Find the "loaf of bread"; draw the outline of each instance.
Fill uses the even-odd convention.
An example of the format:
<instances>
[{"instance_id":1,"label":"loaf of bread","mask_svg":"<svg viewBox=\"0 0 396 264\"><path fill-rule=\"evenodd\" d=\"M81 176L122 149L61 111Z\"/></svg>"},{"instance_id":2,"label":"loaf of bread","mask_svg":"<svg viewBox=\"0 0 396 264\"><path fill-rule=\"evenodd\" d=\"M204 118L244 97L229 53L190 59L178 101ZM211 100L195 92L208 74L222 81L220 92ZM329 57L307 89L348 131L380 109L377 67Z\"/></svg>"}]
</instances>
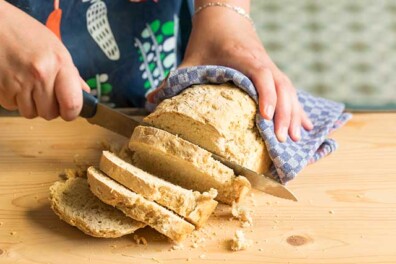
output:
<instances>
[{"instance_id":1,"label":"loaf of bread","mask_svg":"<svg viewBox=\"0 0 396 264\"><path fill-rule=\"evenodd\" d=\"M128 234L132 233L138 229L144 227L144 223L131 219L115 208L104 203L94 196L90 190L86 179L78 177L76 178L71 178L64 182L59 181L54 183L50 188L50 203L53 210L60 218L71 225L76 227L85 233L94 237L113 238L119 237Z\"/></svg>"},{"instance_id":2,"label":"loaf of bread","mask_svg":"<svg viewBox=\"0 0 396 264\"><path fill-rule=\"evenodd\" d=\"M234 174L233 170L212 158L210 151L260 173L267 172L271 163L263 141L258 132L254 122L257 109L253 100L241 90L229 84L221 85L197 85L187 89L177 96L163 101L152 114L143 120L155 127L140 126L135 129L129 143L130 153L124 149L123 153L125 157L121 158L107 151L103 152L98 169L91 167L87 171L88 180L81 178L72 178L64 182L55 183L51 188L51 205L56 214L65 221L77 227L87 234L98 237L117 237L134 232L138 228L148 225L176 242L180 242L196 228L202 227L217 206L216 200L230 205L241 201L252 187L245 177Z\"/></svg>"},{"instance_id":3,"label":"loaf of bread","mask_svg":"<svg viewBox=\"0 0 396 264\"><path fill-rule=\"evenodd\" d=\"M183 91L181 94L165 100L158 105L154 112L144 118L144 121L156 127L178 135L184 139L259 173L267 172L272 162L269 157L264 143L255 125L255 117L257 110L256 104L251 97L240 89L230 84L214 85L216 84L208 84L206 85L196 85Z\"/></svg>"},{"instance_id":4,"label":"loaf of bread","mask_svg":"<svg viewBox=\"0 0 396 264\"><path fill-rule=\"evenodd\" d=\"M216 199L221 202L228 204L239 201L244 198L251 188L249 181L244 176L235 176L232 170L221 163L213 159L209 152L181 138L162 130L153 127L139 126L135 128L131 137L129 147L133 153L132 161L138 167L168 181L179 185L185 188L205 192L214 187L218 192Z\"/></svg>"},{"instance_id":5,"label":"loaf of bread","mask_svg":"<svg viewBox=\"0 0 396 264\"><path fill-rule=\"evenodd\" d=\"M182 240L195 229L194 225L189 223L171 211L152 201L147 200L141 195L130 190L113 180L102 172L94 167L90 167L88 170L88 181L92 193L105 203L115 207L122 211L126 215L140 222L142 222L150 226L174 241L179 242Z\"/></svg>"}]
</instances>

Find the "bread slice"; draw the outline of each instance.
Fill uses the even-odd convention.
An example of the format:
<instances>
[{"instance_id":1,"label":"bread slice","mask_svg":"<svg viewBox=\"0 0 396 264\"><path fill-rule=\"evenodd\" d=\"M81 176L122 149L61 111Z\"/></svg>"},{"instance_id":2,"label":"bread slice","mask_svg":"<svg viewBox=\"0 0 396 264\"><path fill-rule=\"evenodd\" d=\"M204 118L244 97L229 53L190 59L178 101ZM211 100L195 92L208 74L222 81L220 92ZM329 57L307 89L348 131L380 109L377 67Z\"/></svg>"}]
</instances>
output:
<instances>
[{"instance_id":1,"label":"bread slice","mask_svg":"<svg viewBox=\"0 0 396 264\"><path fill-rule=\"evenodd\" d=\"M137 126L132 134L129 146L133 153L133 161L136 166L162 178L186 188L204 192L214 188L218 190L217 200L224 203L229 204L240 201L247 194L251 187L250 183L245 177L241 176L236 177L231 169L212 158L209 152L185 140L160 129L152 127Z\"/></svg>"},{"instance_id":2,"label":"bread slice","mask_svg":"<svg viewBox=\"0 0 396 264\"><path fill-rule=\"evenodd\" d=\"M200 193L196 191L188 190L163 180L144 171L126 162L109 151L103 151L99 166L100 170L116 181L133 191L141 195L148 200L153 201L175 212L199 228L204 224L217 206L217 202L212 199L217 195L216 189L210 189L209 192Z\"/></svg>"},{"instance_id":3,"label":"bread slice","mask_svg":"<svg viewBox=\"0 0 396 264\"><path fill-rule=\"evenodd\" d=\"M100 201L97 197L93 195L85 178L76 177L78 178L71 178L64 182L55 182L50 188L50 201L52 210L63 220L71 225L76 227L85 233L94 237L113 238L132 233L138 229L144 227L145 224L134 220L126 216L120 211Z\"/></svg>"},{"instance_id":4,"label":"bread slice","mask_svg":"<svg viewBox=\"0 0 396 264\"><path fill-rule=\"evenodd\" d=\"M272 162L269 156L264 143L255 125L255 119L257 110L257 106L251 97L240 89L230 84L224 84L220 85L212 84L206 84L204 85L195 85L188 89L184 90L181 94L165 100L158 105L154 112L144 118L144 121L156 127L178 135L184 139L228 159L259 173L267 172Z\"/></svg>"},{"instance_id":5,"label":"bread slice","mask_svg":"<svg viewBox=\"0 0 396 264\"><path fill-rule=\"evenodd\" d=\"M88 169L88 181L91 190L99 199L108 204L117 208L133 219L140 221L150 226L171 239L177 242L181 241L194 230L194 226L172 212L154 202L148 200L139 194L135 193L113 180L93 166Z\"/></svg>"}]
</instances>

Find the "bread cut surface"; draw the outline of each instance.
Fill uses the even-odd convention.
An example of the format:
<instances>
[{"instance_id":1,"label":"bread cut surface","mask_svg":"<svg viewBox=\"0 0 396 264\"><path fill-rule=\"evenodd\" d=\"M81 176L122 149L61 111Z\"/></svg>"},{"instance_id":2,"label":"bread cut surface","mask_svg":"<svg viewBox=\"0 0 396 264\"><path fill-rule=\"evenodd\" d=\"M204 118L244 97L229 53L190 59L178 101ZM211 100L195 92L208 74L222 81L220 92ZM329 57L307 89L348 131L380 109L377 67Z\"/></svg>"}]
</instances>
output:
<instances>
[{"instance_id":1,"label":"bread cut surface","mask_svg":"<svg viewBox=\"0 0 396 264\"><path fill-rule=\"evenodd\" d=\"M255 125L255 118L257 110L257 106L250 96L238 88L230 84L214 85L216 84L206 84L204 85L195 85L188 89L184 90L181 94L165 100L158 105L154 112L147 116L144 121L154 126L178 135L183 138L208 150L255 171L261 173L268 171L272 162L269 156L264 143Z\"/></svg>"},{"instance_id":2,"label":"bread cut surface","mask_svg":"<svg viewBox=\"0 0 396 264\"><path fill-rule=\"evenodd\" d=\"M180 242L195 229L195 227L171 211L154 202L147 200L141 195L130 190L113 180L102 172L94 167L90 167L88 170L88 181L91 190L99 199L108 204L117 208L130 217L138 221L145 223L176 242Z\"/></svg>"},{"instance_id":3,"label":"bread cut surface","mask_svg":"<svg viewBox=\"0 0 396 264\"><path fill-rule=\"evenodd\" d=\"M214 188L218 190L217 200L227 204L232 204L232 202L237 202L245 197L251 187L247 179L242 176L235 176L232 170L221 163L213 159L209 152L181 138L171 134L163 130L152 127L140 126L135 128L130 141L129 146L133 153L133 161L136 166L162 178L186 188L204 192Z\"/></svg>"},{"instance_id":4,"label":"bread cut surface","mask_svg":"<svg viewBox=\"0 0 396 264\"><path fill-rule=\"evenodd\" d=\"M138 193L148 200L153 201L173 211L198 227L200 227L205 223L216 207L217 203L213 198L217 196L217 191L212 189L202 194L196 191L188 190L152 175L140 169L125 161L108 151L103 151L99 166L100 170L119 183L136 193Z\"/></svg>"},{"instance_id":5,"label":"bread cut surface","mask_svg":"<svg viewBox=\"0 0 396 264\"><path fill-rule=\"evenodd\" d=\"M76 227L85 233L94 237L113 238L132 233L138 229L144 227L144 223L136 221L128 217L115 208L100 201L97 197L93 195L85 178L76 177L78 178L70 178L64 182L55 182L50 188L50 199L51 207L56 214L63 220L71 225Z\"/></svg>"}]
</instances>

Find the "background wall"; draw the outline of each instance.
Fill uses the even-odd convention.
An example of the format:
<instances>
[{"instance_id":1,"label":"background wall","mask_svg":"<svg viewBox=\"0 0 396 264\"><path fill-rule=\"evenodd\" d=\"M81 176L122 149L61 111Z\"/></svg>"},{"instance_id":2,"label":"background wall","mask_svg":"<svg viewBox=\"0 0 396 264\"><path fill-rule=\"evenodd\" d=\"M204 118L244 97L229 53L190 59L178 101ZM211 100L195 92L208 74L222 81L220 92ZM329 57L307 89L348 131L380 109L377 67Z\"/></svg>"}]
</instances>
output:
<instances>
[{"instance_id":1,"label":"background wall","mask_svg":"<svg viewBox=\"0 0 396 264\"><path fill-rule=\"evenodd\" d=\"M296 87L309 91L315 94L347 103L349 107L366 108L396 108L396 0L252 0L252 16L256 24L257 30L269 54L277 64L292 80Z\"/></svg>"}]
</instances>

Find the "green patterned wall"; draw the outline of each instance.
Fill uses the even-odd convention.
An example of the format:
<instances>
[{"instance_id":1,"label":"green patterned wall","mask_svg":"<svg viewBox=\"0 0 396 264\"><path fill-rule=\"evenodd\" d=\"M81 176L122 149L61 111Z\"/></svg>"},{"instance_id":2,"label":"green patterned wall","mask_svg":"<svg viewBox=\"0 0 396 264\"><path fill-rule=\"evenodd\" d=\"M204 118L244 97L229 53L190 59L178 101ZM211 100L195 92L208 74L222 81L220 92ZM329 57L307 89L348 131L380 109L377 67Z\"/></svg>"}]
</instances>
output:
<instances>
[{"instance_id":1,"label":"green patterned wall","mask_svg":"<svg viewBox=\"0 0 396 264\"><path fill-rule=\"evenodd\" d=\"M396 107L396 0L252 0L252 16L256 24L257 31L270 55L281 69L290 76L296 87L332 99L345 102L351 107L363 108L370 107Z\"/></svg>"}]
</instances>

